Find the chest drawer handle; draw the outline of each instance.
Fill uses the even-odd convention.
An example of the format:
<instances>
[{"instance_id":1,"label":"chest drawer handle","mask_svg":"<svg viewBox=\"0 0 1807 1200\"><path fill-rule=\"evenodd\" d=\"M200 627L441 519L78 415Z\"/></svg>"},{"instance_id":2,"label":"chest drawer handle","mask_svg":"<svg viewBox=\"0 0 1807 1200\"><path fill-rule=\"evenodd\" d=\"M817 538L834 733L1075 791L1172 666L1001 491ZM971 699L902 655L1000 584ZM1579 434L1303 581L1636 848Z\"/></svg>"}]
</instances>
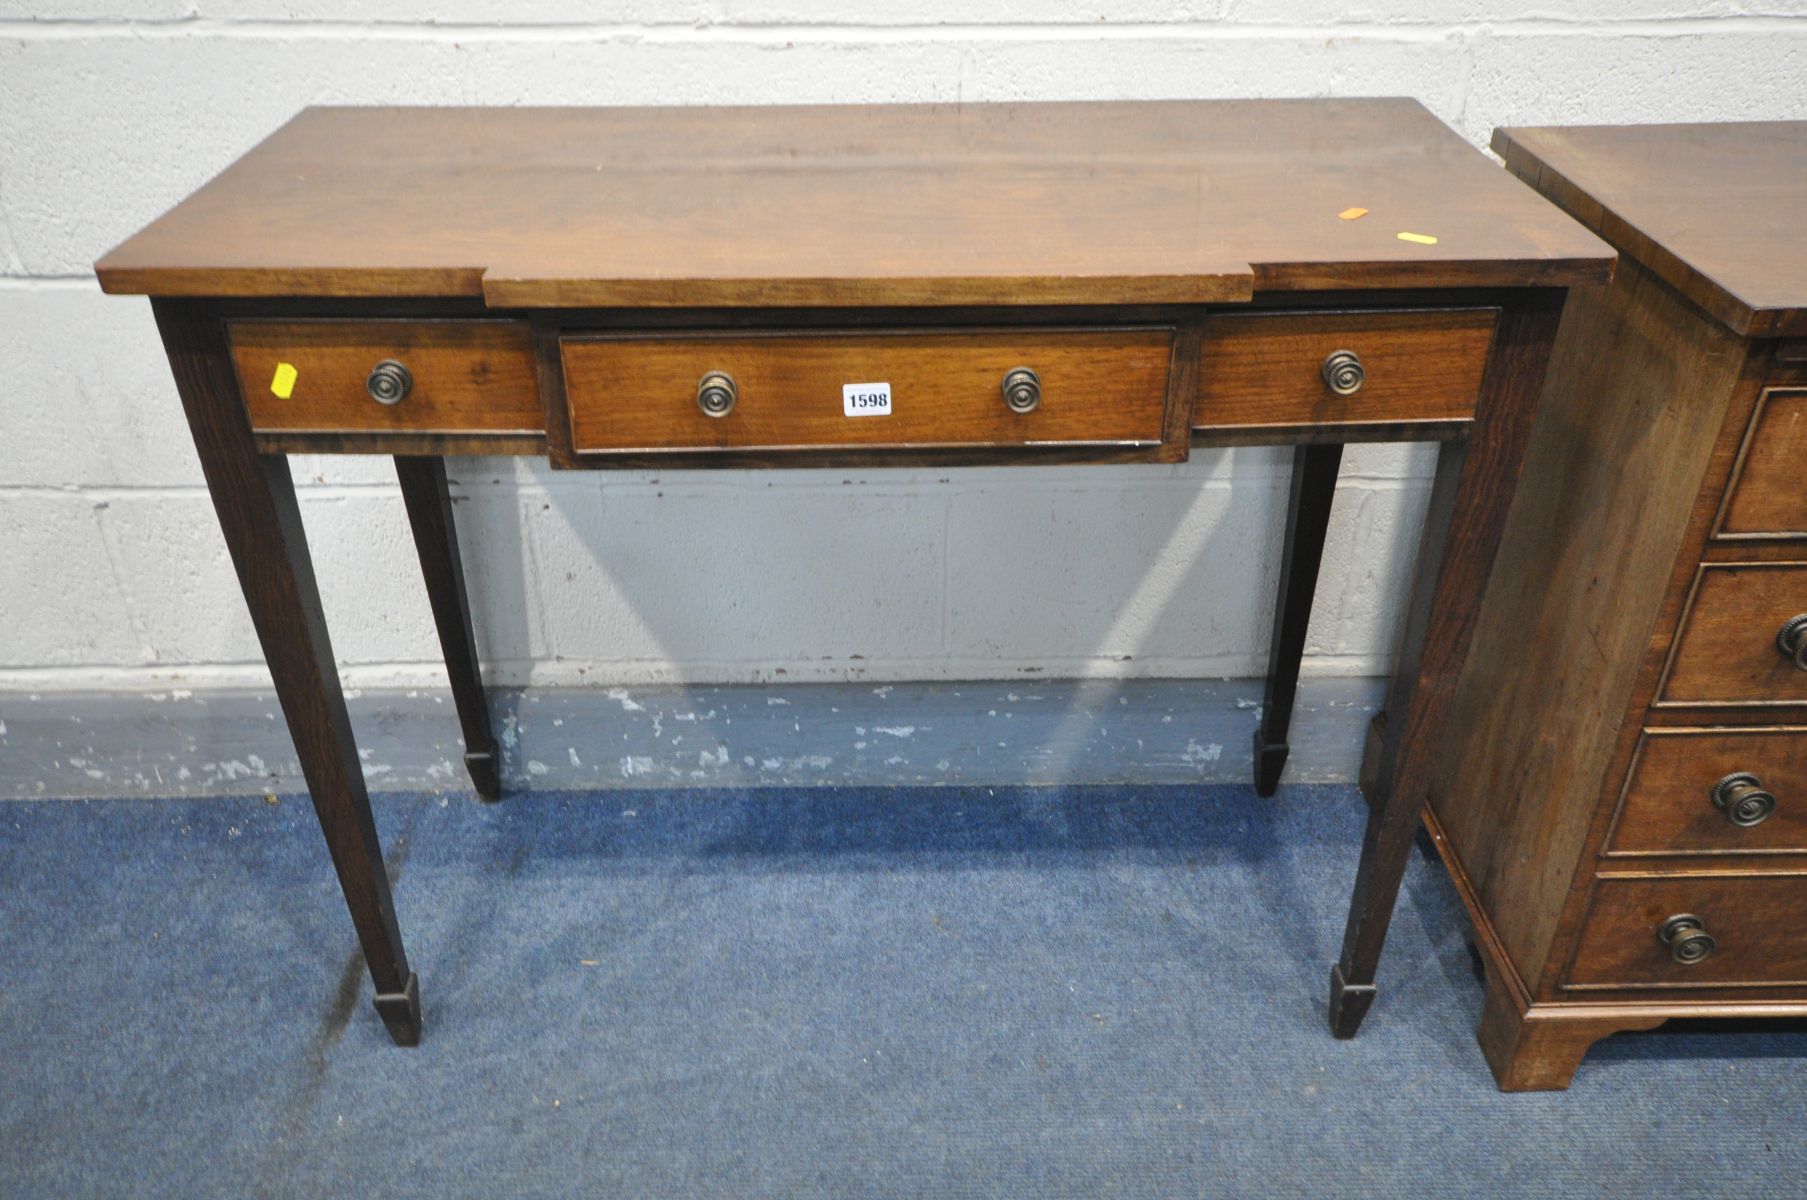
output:
<instances>
[{"instance_id":1,"label":"chest drawer handle","mask_svg":"<svg viewBox=\"0 0 1807 1200\"><path fill-rule=\"evenodd\" d=\"M1041 383L1036 372L1028 367L1016 367L1007 372L1002 380L1002 393L1008 407L1015 413L1026 414L1035 410L1038 406L1042 397Z\"/></svg>"},{"instance_id":2,"label":"chest drawer handle","mask_svg":"<svg viewBox=\"0 0 1807 1200\"><path fill-rule=\"evenodd\" d=\"M1339 396L1352 396L1361 389L1365 381L1365 370L1356 352L1340 348L1328 355L1321 366L1321 376L1331 391Z\"/></svg>"},{"instance_id":3,"label":"chest drawer handle","mask_svg":"<svg viewBox=\"0 0 1807 1200\"><path fill-rule=\"evenodd\" d=\"M1807 671L1807 614L1800 614L1789 619L1781 628L1777 635L1776 642L1778 649L1785 657L1789 658L1797 669Z\"/></svg>"},{"instance_id":4,"label":"chest drawer handle","mask_svg":"<svg viewBox=\"0 0 1807 1200\"><path fill-rule=\"evenodd\" d=\"M384 405L394 405L406 398L412 387L412 374L403 363L394 359L384 359L373 367L366 380L366 390L372 400Z\"/></svg>"},{"instance_id":5,"label":"chest drawer handle","mask_svg":"<svg viewBox=\"0 0 1807 1200\"><path fill-rule=\"evenodd\" d=\"M1713 784L1713 807L1726 814L1726 820L1745 831L1757 824L1763 824L1776 809L1776 798L1764 789L1764 781L1748 772L1736 772Z\"/></svg>"},{"instance_id":6,"label":"chest drawer handle","mask_svg":"<svg viewBox=\"0 0 1807 1200\"><path fill-rule=\"evenodd\" d=\"M1777 803L1776 797L1764 789L1760 780L1749 773L1739 772L1727 776L1715 784L1711 792L1712 802L1733 825L1746 828L1758 825L1773 814Z\"/></svg>"},{"instance_id":7,"label":"chest drawer handle","mask_svg":"<svg viewBox=\"0 0 1807 1200\"><path fill-rule=\"evenodd\" d=\"M1680 914L1669 917L1659 928L1657 934L1659 942L1669 949L1672 959L1680 965L1695 965L1709 957L1716 950L1716 940L1706 932L1701 918L1691 914Z\"/></svg>"},{"instance_id":8,"label":"chest drawer handle","mask_svg":"<svg viewBox=\"0 0 1807 1200\"><path fill-rule=\"evenodd\" d=\"M707 371L698 382L697 405L704 415L713 418L724 417L731 411L737 401L738 389L732 377L723 371Z\"/></svg>"}]
</instances>

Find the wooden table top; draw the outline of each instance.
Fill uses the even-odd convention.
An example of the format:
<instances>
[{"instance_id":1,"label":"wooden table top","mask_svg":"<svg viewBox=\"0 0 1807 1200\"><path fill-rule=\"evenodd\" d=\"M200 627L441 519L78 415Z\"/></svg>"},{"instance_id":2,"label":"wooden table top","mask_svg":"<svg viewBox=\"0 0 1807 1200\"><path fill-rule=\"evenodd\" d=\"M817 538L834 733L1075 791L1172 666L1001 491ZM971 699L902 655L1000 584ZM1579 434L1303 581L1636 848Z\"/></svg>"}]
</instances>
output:
<instances>
[{"instance_id":1,"label":"wooden table top","mask_svg":"<svg viewBox=\"0 0 1807 1200\"><path fill-rule=\"evenodd\" d=\"M1741 123L1498 129L1492 145L1516 174L1740 334L1756 336L1807 334L1807 122Z\"/></svg>"},{"instance_id":2,"label":"wooden table top","mask_svg":"<svg viewBox=\"0 0 1807 1200\"><path fill-rule=\"evenodd\" d=\"M309 108L96 265L104 291L135 294L245 296L480 296L497 307L1171 303L1247 300L1256 290L1561 285L1609 278L1611 249L1539 198L1411 99L720 108Z\"/></svg>"}]
</instances>

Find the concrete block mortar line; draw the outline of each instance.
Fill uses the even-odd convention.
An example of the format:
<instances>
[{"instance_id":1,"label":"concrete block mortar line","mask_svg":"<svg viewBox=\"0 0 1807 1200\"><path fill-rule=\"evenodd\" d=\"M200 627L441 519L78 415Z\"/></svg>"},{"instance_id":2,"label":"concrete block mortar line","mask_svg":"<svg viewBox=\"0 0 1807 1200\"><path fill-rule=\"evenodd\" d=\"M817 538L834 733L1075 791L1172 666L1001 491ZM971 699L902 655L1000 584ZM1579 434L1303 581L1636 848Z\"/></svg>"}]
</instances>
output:
<instances>
[{"instance_id":1,"label":"concrete block mortar line","mask_svg":"<svg viewBox=\"0 0 1807 1200\"><path fill-rule=\"evenodd\" d=\"M974 41L1278 39L1295 40L1322 37L1328 29L1341 39L1410 42L1435 41L1452 34L1480 32L1503 36L1691 36L1720 31L1759 32L1799 25L1799 14L1774 9L1755 13L1648 15L1629 17L1538 14L1445 21L1348 20L1306 23L1187 17L1170 21L1020 21L941 23L866 23L847 21L756 21L730 18L718 21L631 22L437 23L419 19L396 21L194 17L165 19L99 18L52 19L0 17L0 37L33 40L127 37L155 39L216 37L386 41L411 40L442 42L616 40L693 43Z\"/></svg>"},{"instance_id":2,"label":"concrete block mortar line","mask_svg":"<svg viewBox=\"0 0 1807 1200\"><path fill-rule=\"evenodd\" d=\"M1470 106L1473 100L1476 59L1474 48L1474 34L1464 30L1451 38L1456 50L1456 60L1460 74L1460 79L1455 88L1455 113L1445 121L1453 129L1466 136ZM1481 139L1480 150L1496 163L1503 163L1491 150L1488 139Z\"/></svg>"},{"instance_id":3,"label":"concrete block mortar line","mask_svg":"<svg viewBox=\"0 0 1807 1200\"><path fill-rule=\"evenodd\" d=\"M91 275L37 274L27 271L15 256L10 266L0 269L0 290L68 290L89 291L100 295L98 281ZM10 236L10 231L0 228L0 235ZM4 213L0 211L0 220L4 220Z\"/></svg>"},{"instance_id":4,"label":"concrete block mortar line","mask_svg":"<svg viewBox=\"0 0 1807 1200\"><path fill-rule=\"evenodd\" d=\"M94 503L93 514L111 578L126 606L125 621L139 645L143 661L147 664L157 663L156 639L146 618L141 597L136 586L136 574L126 567L121 547L117 543L117 532L110 517L111 501L101 499Z\"/></svg>"},{"instance_id":5,"label":"concrete block mortar line","mask_svg":"<svg viewBox=\"0 0 1807 1200\"><path fill-rule=\"evenodd\" d=\"M950 651L952 643L950 611L951 597L951 543L952 499L944 496L941 501L942 514L940 544L941 585L938 603L939 623L938 649L943 656Z\"/></svg>"},{"instance_id":6,"label":"concrete block mortar line","mask_svg":"<svg viewBox=\"0 0 1807 1200\"><path fill-rule=\"evenodd\" d=\"M611 684L626 686L698 686L753 682L772 685L847 682L898 683L1063 678L1101 682L1135 679L1211 680L1245 677L1265 670L1263 654L1243 653L1192 658L1170 655L1143 657L1064 655L1032 659L951 657L944 655L894 655L879 659L834 659L770 666L764 660L732 659L692 660L679 665L655 658L504 658L483 662L484 680L494 686L584 687ZM269 686L268 672L261 661L236 661L115 663L0 667L0 705L17 696L94 690L153 692L174 689L197 691ZM437 659L340 662L340 684L349 689L446 686L444 664ZM1328 680L1382 674L1391 668L1390 648L1370 653L1327 652L1306 657L1301 676Z\"/></svg>"},{"instance_id":7,"label":"concrete block mortar line","mask_svg":"<svg viewBox=\"0 0 1807 1200\"><path fill-rule=\"evenodd\" d=\"M528 634L530 642L540 642L534 649L539 660L559 661L555 648L546 644L546 631L549 627L549 615L546 608L546 588L542 586L526 586L546 580L542 560L538 526L529 516L528 507L531 497L520 497L515 500L516 518L521 528L520 536L521 550L525 557L526 579L522 585L533 615ZM481 657L483 632L480 621L477 637ZM606 521L606 500L599 502L599 509Z\"/></svg>"},{"instance_id":8,"label":"concrete block mortar line","mask_svg":"<svg viewBox=\"0 0 1807 1200\"><path fill-rule=\"evenodd\" d=\"M25 274L24 262L12 233L8 189L0 181L0 274L10 278Z\"/></svg>"},{"instance_id":9,"label":"concrete block mortar line","mask_svg":"<svg viewBox=\"0 0 1807 1200\"><path fill-rule=\"evenodd\" d=\"M1228 479L1136 481L1130 478L1121 483L1066 481L1024 485L1009 481L925 482L920 479L861 487L862 496L919 500L924 494L1009 497L1044 493L1065 496L1095 492L1116 495L1139 490L1238 492L1260 485L1271 491L1286 489L1288 473L1257 470ZM0 485L0 494L47 498L65 498L98 504L206 497L204 482L189 484L152 484L136 487L126 484ZM605 486L643 496L649 492L681 497L711 496L726 492L752 497L767 493L793 495L841 491L843 486L794 479L755 485L698 480L679 483L615 480ZM563 496L586 490L583 484L558 481L549 485L505 479L455 482L452 493L455 502L506 495L525 500ZM398 486L383 482L312 482L296 479L296 489L304 503L327 503L357 498L388 497L400 501ZM1338 489L1354 493L1422 492L1430 484L1430 474L1393 474L1342 475ZM885 468L872 468L874 481L882 478Z\"/></svg>"},{"instance_id":10,"label":"concrete block mortar line","mask_svg":"<svg viewBox=\"0 0 1807 1200\"><path fill-rule=\"evenodd\" d=\"M864 495L921 495L925 487L962 493L1009 492L1108 492L1114 495L1135 490L1235 490L1257 482L1285 485L1292 476L1292 464L1282 461L1241 463L1229 469L1197 460L1155 474L1155 468L1118 468L1107 475L1074 475L1091 469L1067 464L1018 464L1014 466L951 466L941 473L915 468L862 468L852 476L843 469L799 465L760 477L727 470L674 470L657 475L609 470L552 473L536 480L502 472L460 472L455 463L449 471L454 496L498 492L537 495L590 492L596 488L702 495L773 492L840 492L855 487ZM79 492L109 499L154 499L160 495L190 495L207 489L199 474L192 483L0 484L0 492L46 495ZM384 479L312 479L296 474L295 487L317 497L385 492L399 495L398 485ZM1429 481L1436 464L1426 462L1401 471L1345 468L1338 479L1344 486ZM341 455L360 460L384 455Z\"/></svg>"}]
</instances>

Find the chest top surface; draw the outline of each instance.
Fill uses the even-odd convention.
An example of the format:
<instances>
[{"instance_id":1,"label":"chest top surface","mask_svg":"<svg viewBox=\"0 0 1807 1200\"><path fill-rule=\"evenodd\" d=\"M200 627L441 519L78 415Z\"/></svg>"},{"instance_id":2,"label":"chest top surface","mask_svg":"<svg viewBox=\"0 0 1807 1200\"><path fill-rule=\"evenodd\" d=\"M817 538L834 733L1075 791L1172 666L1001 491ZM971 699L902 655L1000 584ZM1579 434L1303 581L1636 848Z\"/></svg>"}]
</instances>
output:
<instances>
[{"instance_id":1,"label":"chest top surface","mask_svg":"<svg viewBox=\"0 0 1807 1200\"><path fill-rule=\"evenodd\" d=\"M1493 144L1512 170L1629 256L1640 261L1737 333L1756 336L1807 333L1807 122L1742 123L1499 129Z\"/></svg>"},{"instance_id":2,"label":"chest top surface","mask_svg":"<svg viewBox=\"0 0 1807 1200\"><path fill-rule=\"evenodd\" d=\"M1247 300L1255 290L1554 285L1606 278L1611 250L1520 184L1413 100L1371 99L721 108L309 108L96 265L104 290L132 294L246 296L480 296L497 307L1091 303L1180 303Z\"/></svg>"}]
</instances>

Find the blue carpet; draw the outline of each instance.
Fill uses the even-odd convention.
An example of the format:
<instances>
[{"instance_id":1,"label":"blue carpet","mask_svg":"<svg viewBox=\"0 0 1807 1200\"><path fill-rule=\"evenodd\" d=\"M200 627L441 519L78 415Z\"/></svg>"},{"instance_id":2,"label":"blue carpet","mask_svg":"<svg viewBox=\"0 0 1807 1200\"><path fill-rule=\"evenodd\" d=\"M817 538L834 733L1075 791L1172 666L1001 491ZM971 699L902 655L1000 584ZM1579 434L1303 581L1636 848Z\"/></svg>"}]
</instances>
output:
<instances>
[{"instance_id":1,"label":"blue carpet","mask_svg":"<svg viewBox=\"0 0 1807 1200\"><path fill-rule=\"evenodd\" d=\"M1442 870L1414 859L1383 969L1381 1000L1356 1042L1335 1043L1325 1029L1324 992L1354 865L1362 807L1350 788L1294 787L1265 802L1243 787L1177 788L699 791L528 795L487 807L468 798L394 794L376 800L406 937L424 988L425 1044L409 1052L387 1044L309 806L299 797L8 803L0 821L0 1196L622 1196L1799 1195L1807 1163L1803 1033L1625 1035L1599 1045L1567 1094L1499 1095L1472 1036L1480 1001L1457 902Z\"/></svg>"}]
</instances>

